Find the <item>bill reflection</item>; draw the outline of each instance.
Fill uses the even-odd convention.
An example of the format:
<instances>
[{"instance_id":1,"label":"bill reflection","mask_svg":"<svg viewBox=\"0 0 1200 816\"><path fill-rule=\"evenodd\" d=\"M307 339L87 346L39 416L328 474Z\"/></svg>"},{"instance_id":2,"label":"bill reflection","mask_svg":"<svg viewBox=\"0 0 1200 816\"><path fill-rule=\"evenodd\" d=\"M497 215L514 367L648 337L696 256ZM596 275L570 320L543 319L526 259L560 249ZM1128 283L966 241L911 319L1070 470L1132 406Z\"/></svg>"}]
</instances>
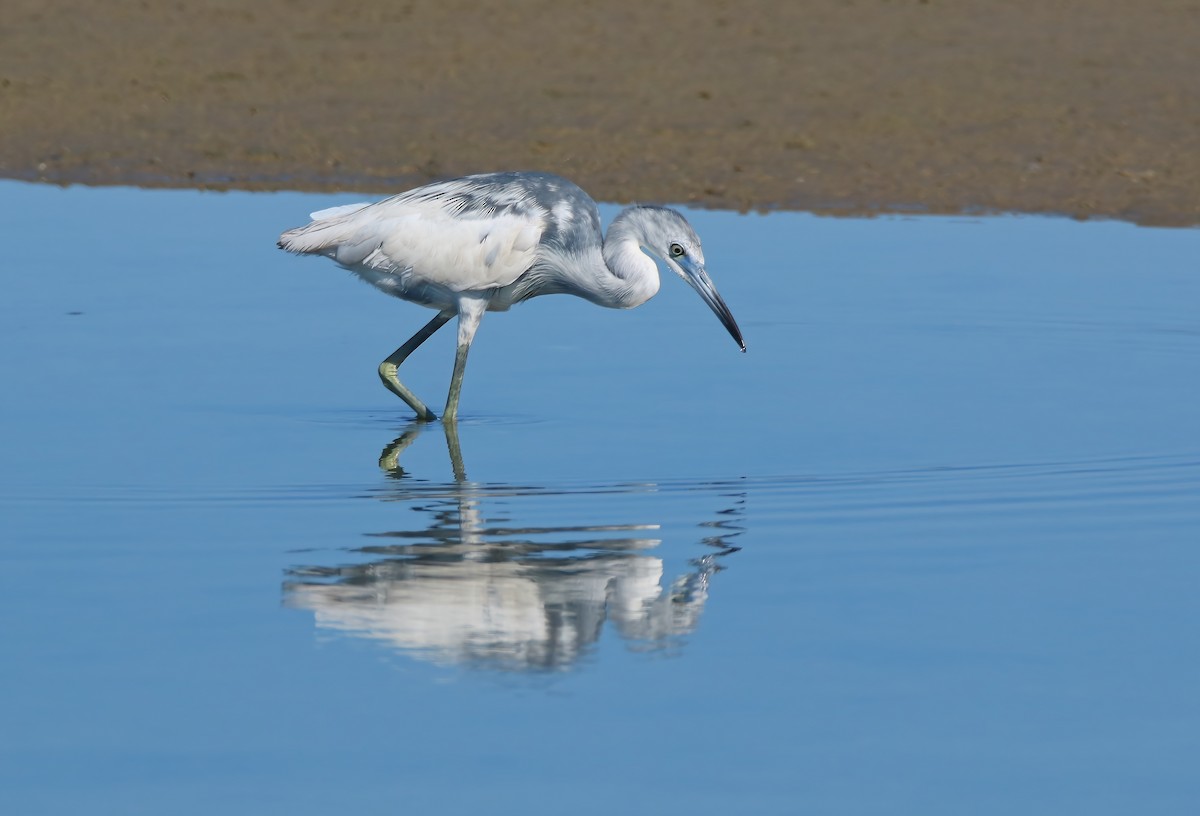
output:
<instances>
[{"instance_id":1,"label":"bill reflection","mask_svg":"<svg viewBox=\"0 0 1200 816\"><path fill-rule=\"evenodd\" d=\"M515 524L507 515L518 511L524 501L563 495L561 491L468 482L453 426L447 426L447 442L456 480L446 484L414 483L398 465L399 455L421 432L416 425L383 450L380 466L397 481L381 498L407 503L424 522L421 528L371 533L372 544L353 549L354 564L297 566L289 570L283 588L287 605L313 612L318 628L378 640L406 653L441 664L461 664L509 671L541 671L568 668L590 651L601 636L605 622L634 649L673 648L697 626L714 577L726 557L738 549L729 542L740 533L741 496L725 498L730 506L699 525L706 529L695 545L700 552L668 576L666 563L652 551L662 543L658 524L531 526ZM595 487L596 496L656 492L655 485Z\"/></svg>"}]
</instances>

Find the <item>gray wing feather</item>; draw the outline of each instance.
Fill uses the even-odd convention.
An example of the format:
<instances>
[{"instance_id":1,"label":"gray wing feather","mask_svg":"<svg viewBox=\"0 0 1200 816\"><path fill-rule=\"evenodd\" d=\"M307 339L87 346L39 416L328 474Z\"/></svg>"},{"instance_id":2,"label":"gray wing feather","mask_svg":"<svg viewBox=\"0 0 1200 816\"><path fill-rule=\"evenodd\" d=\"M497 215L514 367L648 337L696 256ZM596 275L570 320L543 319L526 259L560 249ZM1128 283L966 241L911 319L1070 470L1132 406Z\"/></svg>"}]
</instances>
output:
<instances>
[{"instance_id":1,"label":"gray wing feather","mask_svg":"<svg viewBox=\"0 0 1200 816\"><path fill-rule=\"evenodd\" d=\"M493 174L431 184L367 206L349 205L315 213L321 218L281 236L280 247L293 252L324 255L392 294L434 287L456 292L484 290L509 285L536 262L539 243L547 232L558 233L555 213L545 205L547 189L557 177L534 174Z\"/></svg>"}]
</instances>

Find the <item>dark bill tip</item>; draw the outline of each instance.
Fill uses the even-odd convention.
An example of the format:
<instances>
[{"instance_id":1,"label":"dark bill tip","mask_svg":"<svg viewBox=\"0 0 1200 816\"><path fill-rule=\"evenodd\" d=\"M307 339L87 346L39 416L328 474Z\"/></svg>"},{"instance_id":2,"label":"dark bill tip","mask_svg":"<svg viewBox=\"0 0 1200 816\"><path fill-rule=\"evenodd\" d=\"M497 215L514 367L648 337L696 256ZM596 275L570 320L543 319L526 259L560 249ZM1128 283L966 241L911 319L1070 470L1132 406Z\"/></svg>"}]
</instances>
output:
<instances>
[{"instance_id":1,"label":"dark bill tip","mask_svg":"<svg viewBox=\"0 0 1200 816\"><path fill-rule=\"evenodd\" d=\"M737 344L742 352L746 353L746 346L741 332L730 310L718 293L714 289L710 289L711 299L703 292L704 298Z\"/></svg>"},{"instance_id":2,"label":"dark bill tip","mask_svg":"<svg viewBox=\"0 0 1200 816\"><path fill-rule=\"evenodd\" d=\"M746 352L746 346L741 332L729 308L718 292L702 266L685 265L683 268L685 273L685 279L697 292L715 314L738 345L742 353Z\"/></svg>"}]
</instances>

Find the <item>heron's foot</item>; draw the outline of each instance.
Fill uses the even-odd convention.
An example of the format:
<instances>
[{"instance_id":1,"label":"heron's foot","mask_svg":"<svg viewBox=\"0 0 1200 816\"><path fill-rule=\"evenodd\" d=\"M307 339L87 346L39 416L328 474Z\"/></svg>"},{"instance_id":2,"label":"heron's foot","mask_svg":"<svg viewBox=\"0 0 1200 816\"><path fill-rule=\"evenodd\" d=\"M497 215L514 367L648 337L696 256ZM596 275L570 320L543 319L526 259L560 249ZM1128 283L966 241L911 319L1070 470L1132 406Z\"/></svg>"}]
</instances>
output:
<instances>
[{"instance_id":1,"label":"heron's foot","mask_svg":"<svg viewBox=\"0 0 1200 816\"><path fill-rule=\"evenodd\" d=\"M390 391L399 397L415 411L418 419L425 421L433 421L437 420L437 415L431 410L412 392L400 382L397 376L397 365L389 361L385 361L379 365L378 372L383 385Z\"/></svg>"}]
</instances>

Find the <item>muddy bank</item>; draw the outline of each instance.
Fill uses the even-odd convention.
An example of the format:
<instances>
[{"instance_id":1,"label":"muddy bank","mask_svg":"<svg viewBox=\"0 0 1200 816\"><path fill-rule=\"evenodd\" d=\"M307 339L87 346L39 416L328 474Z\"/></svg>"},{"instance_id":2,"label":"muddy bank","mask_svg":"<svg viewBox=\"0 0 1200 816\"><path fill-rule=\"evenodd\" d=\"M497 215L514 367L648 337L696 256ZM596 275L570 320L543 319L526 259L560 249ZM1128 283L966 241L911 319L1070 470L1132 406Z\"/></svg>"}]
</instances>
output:
<instances>
[{"instance_id":1,"label":"muddy bank","mask_svg":"<svg viewBox=\"0 0 1200 816\"><path fill-rule=\"evenodd\" d=\"M491 169L538 168L567 174L603 201L672 201L733 208L779 207L843 212L996 210L1112 217L1157 224L1200 224L1200 3L1165 0L1034 1L810 0L804 3L622 0L591 4L521 0L509 3L261 0L254 3L9 0L0 29L0 176L63 183L391 191L436 177Z\"/></svg>"}]
</instances>

